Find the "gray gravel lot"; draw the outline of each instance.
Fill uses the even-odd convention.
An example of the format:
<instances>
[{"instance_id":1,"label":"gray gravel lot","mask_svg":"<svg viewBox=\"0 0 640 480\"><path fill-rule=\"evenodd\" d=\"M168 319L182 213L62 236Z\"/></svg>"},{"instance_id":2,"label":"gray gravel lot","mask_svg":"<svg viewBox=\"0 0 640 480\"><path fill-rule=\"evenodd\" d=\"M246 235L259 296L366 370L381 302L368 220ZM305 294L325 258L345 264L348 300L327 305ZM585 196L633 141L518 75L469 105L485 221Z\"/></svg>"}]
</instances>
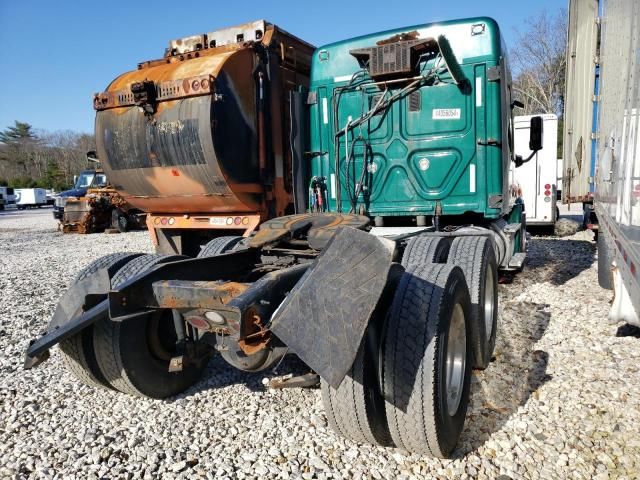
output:
<instances>
[{"instance_id":1,"label":"gray gravel lot","mask_svg":"<svg viewBox=\"0 0 640 480\"><path fill-rule=\"evenodd\" d=\"M146 400L79 385L63 368L56 349L50 361L29 372L21 368L27 342L45 328L57 300L78 270L97 257L117 251L151 251L146 231L125 234L63 235L59 233L49 211L0 216L0 478L266 478L514 478L640 478L640 338L616 335L618 326L606 324L610 294L597 286L594 243L587 231L566 238L534 237L530 243L529 262L524 272L500 288L501 320L495 360L485 372L473 372L471 403L461 445L452 461L433 460L397 450L350 443L335 435L327 426L318 390L265 391L261 383L264 374L246 374L230 370L218 357L211 361L202 381L183 395L167 401ZM282 374L296 363L291 359L280 367Z\"/></svg>"}]
</instances>

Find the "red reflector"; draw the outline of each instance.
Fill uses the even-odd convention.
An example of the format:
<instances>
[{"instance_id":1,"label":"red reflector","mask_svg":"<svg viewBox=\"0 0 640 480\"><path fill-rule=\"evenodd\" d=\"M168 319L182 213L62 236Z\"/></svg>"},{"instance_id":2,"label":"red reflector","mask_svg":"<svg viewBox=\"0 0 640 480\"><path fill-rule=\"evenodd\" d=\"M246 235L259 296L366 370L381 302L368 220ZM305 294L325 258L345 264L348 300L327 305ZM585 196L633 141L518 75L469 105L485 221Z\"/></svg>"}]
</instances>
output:
<instances>
[{"instance_id":1,"label":"red reflector","mask_svg":"<svg viewBox=\"0 0 640 480\"><path fill-rule=\"evenodd\" d=\"M203 330L207 330L209 329L209 325L205 319L201 317L195 316L187 316L185 317L186 321L198 329Z\"/></svg>"},{"instance_id":2,"label":"red reflector","mask_svg":"<svg viewBox=\"0 0 640 480\"><path fill-rule=\"evenodd\" d=\"M180 176L180 174L178 170L176 169L172 169L171 172L173 176Z\"/></svg>"},{"instance_id":3,"label":"red reflector","mask_svg":"<svg viewBox=\"0 0 640 480\"><path fill-rule=\"evenodd\" d=\"M235 217L234 221L235 225L240 225L242 221L241 217Z\"/></svg>"},{"instance_id":4,"label":"red reflector","mask_svg":"<svg viewBox=\"0 0 640 480\"><path fill-rule=\"evenodd\" d=\"M169 220L165 217L164 216L161 220L161 224L164 225L166 225L168 221Z\"/></svg>"},{"instance_id":5,"label":"red reflector","mask_svg":"<svg viewBox=\"0 0 640 480\"><path fill-rule=\"evenodd\" d=\"M544 187L546 190L550 190L551 189L551 185L549 184L545 184Z\"/></svg>"},{"instance_id":6,"label":"red reflector","mask_svg":"<svg viewBox=\"0 0 640 480\"><path fill-rule=\"evenodd\" d=\"M550 196L551 194L550 190L546 189L548 190L545 190L544 194L546 195L544 196Z\"/></svg>"}]
</instances>

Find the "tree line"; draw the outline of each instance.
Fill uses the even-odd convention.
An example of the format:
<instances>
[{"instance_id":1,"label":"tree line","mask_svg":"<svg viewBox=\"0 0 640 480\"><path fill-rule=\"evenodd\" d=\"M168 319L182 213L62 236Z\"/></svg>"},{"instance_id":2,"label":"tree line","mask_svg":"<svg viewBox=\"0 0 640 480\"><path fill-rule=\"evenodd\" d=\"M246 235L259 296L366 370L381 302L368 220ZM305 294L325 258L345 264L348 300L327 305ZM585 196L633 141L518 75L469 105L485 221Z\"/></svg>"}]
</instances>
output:
<instances>
[{"instance_id":1,"label":"tree line","mask_svg":"<svg viewBox=\"0 0 640 480\"><path fill-rule=\"evenodd\" d=\"M515 115L530 115L546 113L555 113L558 117L558 158L562 158L564 97L565 93L568 15L566 10L562 9L555 15L550 15L543 11L537 16L524 20L522 29L518 32L516 44L510 49L514 72L513 86L515 97L524 104L524 108L515 110Z\"/></svg>"},{"instance_id":2,"label":"tree line","mask_svg":"<svg viewBox=\"0 0 640 480\"><path fill-rule=\"evenodd\" d=\"M14 125L0 131L0 185L18 188L31 188L35 187L52 188L58 191L69 188L73 183L73 178L79 171L87 168L86 153L91 150L95 150L95 139L93 135L66 130L50 132L42 130L36 130L28 123L15 120Z\"/></svg>"}]
</instances>

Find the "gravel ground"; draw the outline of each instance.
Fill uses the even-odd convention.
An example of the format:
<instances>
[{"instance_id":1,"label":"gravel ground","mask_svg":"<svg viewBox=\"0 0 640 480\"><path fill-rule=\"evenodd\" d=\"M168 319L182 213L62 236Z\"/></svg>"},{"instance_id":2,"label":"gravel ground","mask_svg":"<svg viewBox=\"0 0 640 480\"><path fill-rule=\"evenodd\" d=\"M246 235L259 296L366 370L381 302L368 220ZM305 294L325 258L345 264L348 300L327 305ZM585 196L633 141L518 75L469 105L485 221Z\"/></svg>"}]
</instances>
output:
<instances>
[{"instance_id":1,"label":"gravel ground","mask_svg":"<svg viewBox=\"0 0 640 480\"><path fill-rule=\"evenodd\" d=\"M146 231L119 235L64 235L57 232L49 211L0 217L0 477L69 478L367 478L501 478L640 478L640 341L633 330L606 324L609 294L597 287L594 243L586 231L561 239L537 236L531 242L527 269L500 287L501 321L495 360L485 372L473 372L471 403L461 445L452 460L443 461L408 454L402 451L355 444L337 437L327 426L318 390L265 391L261 384L262 376L231 371L219 358L212 360L202 381L182 396L166 401L145 400L79 385L63 368L57 352L42 367L26 372L21 366L28 340L44 329L62 291L81 267L104 254L120 251L151 251ZM294 363L284 362L280 374Z\"/></svg>"}]
</instances>

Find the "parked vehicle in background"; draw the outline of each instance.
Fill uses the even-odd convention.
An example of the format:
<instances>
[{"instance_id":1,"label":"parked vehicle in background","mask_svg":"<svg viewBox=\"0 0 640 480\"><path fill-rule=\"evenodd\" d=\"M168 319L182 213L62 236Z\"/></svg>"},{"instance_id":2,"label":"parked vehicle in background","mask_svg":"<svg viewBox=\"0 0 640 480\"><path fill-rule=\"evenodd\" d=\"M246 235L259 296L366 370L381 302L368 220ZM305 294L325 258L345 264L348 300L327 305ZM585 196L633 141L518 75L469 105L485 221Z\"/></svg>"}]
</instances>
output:
<instances>
[{"instance_id":1,"label":"parked vehicle in background","mask_svg":"<svg viewBox=\"0 0 640 480\"><path fill-rule=\"evenodd\" d=\"M0 193L0 210L4 210L5 209L6 201L2 193Z\"/></svg>"},{"instance_id":2,"label":"parked vehicle in background","mask_svg":"<svg viewBox=\"0 0 640 480\"><path fill-rule=\"evenodd\" d=\"M511 171L512 183L516 184L520 190L520 196L524 202L527 225L546 226L553 226L559 216L559 211L556 204L557 158L557 116L553 114L542 114L538 115L544 122L544 129L543 148L535 153L530 161L517 168L512 164ZM533 116L515 116L514 121L514 149L516 154L526 157L532 153L529 145L531 120Z\"/></svg>"},{"instance_id":3,"label":"parked vehicle in background","mask_svg":"<svg viewBox=\"0 0 640 480\"><path fill-rule=\"evenodd\" d=\"M39 208L47 205L46 190L43 188L20 188L14 190L16 198L16 205L19 210L30 208Z\"/></svg>"},{"instance_id":4,"label":"parked vehicle in background","mask_svg":"<svg viewBox=\"0 0 640 480\"><path fill-rule=\"evenodd\" d=\"M67 190L60 192L55 196L53 213L53 217L58 220L63 221L64 209L69 198L81 198L85 196L89 188L99 188L107 185L107 179L103 169L88 169L81 172L75 179L74 185L72 189Z\"/></svg>"},{"instance_id":5,"label":"parked vehicle in background","mask_svg":"<svg viewBox=\"0 0 640 480\"><path fill-rule=\"evenodd\" d=\"M16 197L14 189L15 188L3 186L1 187L0 188L0 194L4 200L5 202L4 201L5 206L12 205L16 204Z\"/></svg>"},{"instance_id":6,"label":"parked vehicle in background","mask_svg":"<svg viewBox=\"0 0 640 480\"><path fill-rule=\"evenodd\" d=\"M563 179L563 165L564 159L557 159L556 178L557 178L556 187L556 200L562 202Z\"/></svg>"},{"instance_id":7,"label":"parked vehicle in background","mask_svg":"<svg viewBox=\"0 0 640 480\"><path fill-rule=\"evenodd\" d=\"M563 157L563 195L562 202L566 204L581 203L583 208L583 227L597 229L597 219L593 206L596 170L596 137L599 84L599 65L597 61L597 46L599 31L598 0L571 0L570 5L566 63L567 61L564 106Z\"/></svg>"},{"instance_id":8,"label":"parked vehicle in background","mask_svg":"<svg viewBox=\"0 0 640 480\"><path fill-rule=\"evenodd\" d=\"M564 150L575 159L590 159L589 173L572 177L571 194L593 192L594 212L589 214L589 222L599 222L598 245L598 277L601 287L615 290L609 318L613 322L624 321L640 327L640 81L640 36L639 31L640 3L635 0L572 0L570 4L569 35L567 61L574 66L568 74L566 107L572 121L565 120L565 139L572 141L574 150ZM577 113L587 114L594 111L593 142L583 142L584 151L588 153L591 147L591 158L577 155L581 150L575 150L577 137L584 137L590 130L587 121L581 127ZM592 86L595 96L588 95Z\"/></svg>"},{"instance_id":9,"label":"parked vehicle in background","mask_svg":"<svg viewBox=\"0 0 640 480\"><path fill-rule=\"evenodd\" d=\"M55 203L55 198L58 194L52 189L47 189L46 191L46 195L47 205L49 205L53 206Z\"/></svg>"}]
</instances>

